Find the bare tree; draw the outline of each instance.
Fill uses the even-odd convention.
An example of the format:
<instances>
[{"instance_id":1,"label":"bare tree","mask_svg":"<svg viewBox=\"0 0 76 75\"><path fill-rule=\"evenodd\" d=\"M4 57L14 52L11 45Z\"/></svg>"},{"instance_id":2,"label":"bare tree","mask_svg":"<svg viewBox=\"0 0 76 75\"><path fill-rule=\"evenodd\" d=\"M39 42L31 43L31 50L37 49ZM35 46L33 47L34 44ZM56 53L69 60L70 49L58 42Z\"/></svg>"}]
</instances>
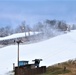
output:
<instances>
[{"instance_id":1,"label":"bare tree","mask_svg":"<svg viewBox=\"0 0 76 75\"><path fill-rule=\"evenodd\" d=\"M16 33L26 32L26 30L25 21L23 21L20 26L19 24L18 26L15 30Z\"/></svg>"},{"instance_id":2,"label":"bare tree","mask_svg":"<svg viewBox=\"0 0 76 75\"><path fill-rule=\"evenodd\" d=\"M1 37L7 36L13 34L13 29L9 26L4 27L0 28L0 37Z\"/></svg>"}]
</instances>

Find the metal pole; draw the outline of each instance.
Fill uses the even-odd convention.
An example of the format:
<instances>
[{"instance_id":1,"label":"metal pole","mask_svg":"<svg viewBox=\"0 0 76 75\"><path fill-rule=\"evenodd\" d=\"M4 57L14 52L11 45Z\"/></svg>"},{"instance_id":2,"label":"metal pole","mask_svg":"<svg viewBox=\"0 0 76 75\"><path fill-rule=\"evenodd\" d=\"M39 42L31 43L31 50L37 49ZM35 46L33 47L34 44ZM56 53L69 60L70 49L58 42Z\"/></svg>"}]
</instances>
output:
<instances>
[{"instance_id":1,"label":"metal pole","mask_svg":"<svg viewBox=\"0 0 76 75\"><path fill-rule=\"evenodd\" d=\"M18 47L18 57L17 62L18 60L17 64L18 62L18 68L19 66L19 44L23 42L20 40L17 41Z\"/></svg>"},{"instance_id":2,"label":"metal pole","mask_svg":"<svg viewBox=\"0 0 76 75\"><path fill-rule=\"evenodd\" d=\"M18 45L18 52L17 56L18 54L17 58L18 57L17 61L18 69L18 75L19 75L19 44L23 42L21 40L17 40L19 41L16 41Z\"/></svg>"},{"instance_id":3,"label":"metal pole","mask_svg":"<svg viewBox=\"0 0 76 75\"><path fill-rule=\"evenodd\" d=\"M15 71L15 63L13 63L13 71Z\"/></svg>"},{"instance_id":4,"label":"metal pole","mask_svg":"<svg viewBox=\"0 0 76 75\"><path fill-rule=\"evenodd\" d=\"M18 68L19 66L19 41L18 43Z\"/></svg>"}]
</instances>

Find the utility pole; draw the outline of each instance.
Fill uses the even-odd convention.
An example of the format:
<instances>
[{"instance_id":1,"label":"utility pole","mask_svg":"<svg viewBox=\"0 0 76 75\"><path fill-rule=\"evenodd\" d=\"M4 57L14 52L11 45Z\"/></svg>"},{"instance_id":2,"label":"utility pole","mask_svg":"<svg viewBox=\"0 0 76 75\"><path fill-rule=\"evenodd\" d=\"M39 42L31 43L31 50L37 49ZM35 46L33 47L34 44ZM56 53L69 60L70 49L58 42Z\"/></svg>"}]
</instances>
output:
<instances>
[{"instance_id":1,"label":"utility pole","mask_svg":"<svg viewBox=\"0 0 76 75\"><path fill-rule=\"evenodd\" d=\"M23 42L21 40L17 40L19 41L16 41L18 45L18 54L17 58L18 57L17 59L18 63L17 61L18 65L19 68L19 44Z\"/></svg>"}]
</instances>

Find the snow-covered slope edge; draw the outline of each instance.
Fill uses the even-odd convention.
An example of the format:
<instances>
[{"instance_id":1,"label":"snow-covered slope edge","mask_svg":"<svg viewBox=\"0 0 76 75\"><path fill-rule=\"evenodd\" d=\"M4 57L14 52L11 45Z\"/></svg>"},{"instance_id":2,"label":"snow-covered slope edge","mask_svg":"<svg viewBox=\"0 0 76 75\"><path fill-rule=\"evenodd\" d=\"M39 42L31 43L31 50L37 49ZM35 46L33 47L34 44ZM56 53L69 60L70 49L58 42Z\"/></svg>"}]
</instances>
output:
<instances>
[{"instance_id":1,"label":"snow-covered slope edge","mask_svg":"<svg viewBox=\"0 0 76 75\"><path fill-rule=\"evenodd\" d=\"M24 33L26 32L22 33L20 33L12 34L12 35L0 38L0 41L5 40L18 38L23 37L29 36L29 33L31 37L31 35L39 34L41 32L31 32L27 33L29 32Z\"/></svg>"},{"instance_id":2,"label":"snow-covered slope edge","mask_svg":"<svg viewBox=\"0 0 76 75\"><path fill-rule=\"evenodd\" d=\"M29 62L30 64L32 60L36 58L42 58L43 60L41 63L41 65L45 65L47 66L61 62L71 59L76 58L76 31L71 31L70 33L58 36L42 42L32 44L26 45L20 45L20 60L27 60L31 61ZM1 59L0 64L0 73L1 75L9 71L14 67L12 67L14 62L15 63L16 63L17 66L17 45L10 45L12 46L8 46L0 49L0 61Z\"/></svg>"}]
</instances>

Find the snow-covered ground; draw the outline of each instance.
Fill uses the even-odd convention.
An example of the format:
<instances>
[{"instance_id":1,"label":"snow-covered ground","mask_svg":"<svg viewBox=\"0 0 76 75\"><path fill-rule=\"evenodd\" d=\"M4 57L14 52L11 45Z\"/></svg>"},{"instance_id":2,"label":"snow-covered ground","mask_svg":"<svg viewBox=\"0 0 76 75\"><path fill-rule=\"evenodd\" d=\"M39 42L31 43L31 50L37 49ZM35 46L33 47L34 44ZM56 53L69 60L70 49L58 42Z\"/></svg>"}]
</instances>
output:
<instances>
[{"instance_id":1,"label":"snow-covered ground","mask_svg":"<svg viewBox=\"0 0 76 75\"><path fill-rule=\"evenodd\" d=\"M5 40L18 38L23 37L29 36L30 33L30 37L32 35L39 34L41 32L31 32L27 33L29 32L24 33L26 32L22 33L18 33L5 37L0 38L0 41Z\"/></svg>"},{"instance_id":2,"label":"snow-covered ground","mask_svg":"<svg viewBox=\"0 0 76 75\"><path fill-rule=\"evenodd\" d=\"M69 59L73 59L76 58L76 31L72 31L66 34L55 37L38 43L29 44L27 45L28 44L24 45L20 45L20 60L29 60L29 63L32 63L32 60L38 58L43 59L43 62L42 60L40 65L44 65L48 66L58 63L69 60ZM12 70L13 66L13 64L14 62L17 66L17 45L10 45L12 46L8 46L0 49L0 75L3 75L7 72L11 70Z\"/></svg>"}]
</instances>

